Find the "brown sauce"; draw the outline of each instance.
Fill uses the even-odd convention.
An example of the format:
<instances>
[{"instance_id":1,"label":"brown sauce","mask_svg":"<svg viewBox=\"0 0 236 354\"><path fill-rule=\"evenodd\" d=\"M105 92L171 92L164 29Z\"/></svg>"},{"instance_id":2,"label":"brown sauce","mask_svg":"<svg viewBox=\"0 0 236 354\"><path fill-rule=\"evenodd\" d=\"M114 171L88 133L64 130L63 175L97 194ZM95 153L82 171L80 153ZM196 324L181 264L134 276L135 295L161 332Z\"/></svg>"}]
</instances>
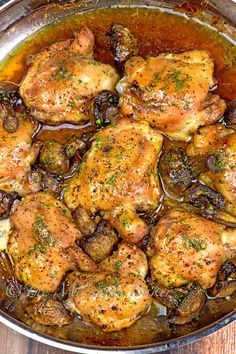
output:
<instances>
[{"instance_id":1,"label":"brown sauce","mask_svg":"<svg viewBox=\"0 0 236 354\"><path fill-rule=\"evenodd\" d=\"M73 38L73 33L80 30L84 26L90 27L95 35L96 46L95 51L96 59L106 63L113 64L113 58L109 46L107 34L112 23L117 22L128 26L137 38L139 55L144 56L151 55L155 56L163 52L180 52L195 49L209 50L215 59L215 76L217 80L217 88L216 93L220 94L224 99L231 100L236 98L236 47L217 32L192 20L158 10L149 10L141 8L137 8L127 9L123 8L121 9L105 9L88 12L84 14L78 14L51 25L40 31L28 39L12 53L9 56L5 62L0 65L0 80L5 80L19 83L27 69L27 58L31 55L33 55L49 44L62 40ZM54 140L62 141L62 134L70 135L68 131L54 129ZM46 138L51 134L44 132L41 140ZM84 133L77 130L76 135L78 136ZM46 126L44 130L48 130Z\"/></svg>"},{"instance_id":2,"label":"brown sauce","mask_svg":"<svg viewBox=\"0 0 236 354\"><path fill-rule=\"evenodd\" d=\"M16 49L0 67L0 80L8 80L19 84L27 68L26 60L28 56L36 53L51 43L73 37L73 32L85 26L90 27L95 35L96 43L95 56L97 60L112 64L113 58L110 51L106 34L109 30L112 23L118 22L128 26L138 40L139 55L144 56L150 55L155 56L162 52L180 52L195 49L209 50L215 59L215 74L218 84L216 92L226 99L231 100L236 97L236 51L233 45L217 32L210 29L191 20L162 11L132 8L134 9L112 9L98 10L71 17L49 26L24 42L20 47ZM11 305L9 312L37 330L63 338L88 344L125 346L151 343L168 339L189 333L209 324L234 309L236 300L234 296L229 302L227 299L209 300L205 306L201 319L184 326L170 326L164 316L157 316L159 308L153 305L149 313L129 328L118 332L106 334L96 327L77 319L71 325L56 329L52 327L39 325L28 316L17 300L14 306ZM59 128L43 126L36 139L43 140L54 139L64 143L72 134L80 137L84 134L92 132L95 128L90 125L75 128L65 124Z\"/></svg>"},{"instance_id":3,"label":"brown sauce","mask_svg":"<svg viewBox=\"0 0 236 354\"><path fill-rule=\"evenodd\" d=\"M222 97L230 100L236 98L236 47L217 32L192 20L157 10L150 10L139 8L126 9L105 9L93 11L67 18L62 21L49 26L28 39L14 52L9 57L0 67L0 80L7 80L19 83L21 80L27 67L26 62L27 57L36 53L42 48L54 42L73 37L73 32L85 26L90 27L95 35L96 43L95 55L98 60L112 64L113 58L109 50L107 38L106 34L109 30L112 23L117 22L128 26L138 40L139 55L143 56L152 55L154 56L164 52L180 52L195 49L208 50L213 56L215 60L215 75L218 82L218 86L217 91Z\"/></svg>"}]
</instances>

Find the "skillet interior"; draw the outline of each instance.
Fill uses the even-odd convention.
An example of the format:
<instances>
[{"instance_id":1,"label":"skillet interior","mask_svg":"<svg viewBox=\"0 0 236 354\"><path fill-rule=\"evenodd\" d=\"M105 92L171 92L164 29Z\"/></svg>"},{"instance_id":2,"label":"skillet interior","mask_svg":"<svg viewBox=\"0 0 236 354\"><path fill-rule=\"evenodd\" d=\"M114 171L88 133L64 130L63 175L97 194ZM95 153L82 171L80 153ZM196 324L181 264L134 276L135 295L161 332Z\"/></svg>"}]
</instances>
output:
<instances>
[{"instance_id":1,"label":"skillet interior","mask_svg":"<svg viewBox=\"0 0 236 354\"><path fill-rule=\"evenodd\" d=\"M32 5L29 1L24 1L6 10L9 16L6 16L4 12L1 15L1 27L4 31L0 40L1 48L4 48L0 55L0 61L17 45L23 40L28 37L39 29L54 21L77 12L87 11L96 7L105 7L111 4L127 6L131 3L132 6L165 6L166 2L149 1L147 2L129 2L127 3L119 1L86 1L79 4L72 4L68 6L51 6L37 10L35 9L43 4ZM82 352L83 345L79 343L87 344L89 349L101 350L102 346L106 346L106 348L112 350L117 340L109 335L109 338L104 337L101 339L96 338L95 332L90 332L86 325L83 331L78 334L75 330L75 328L57 329L39 325L34 322L22 312L18 303L14 301L2 304L2 321L15 328L27 331L27 335L34 337L34 333L40 334L36 339L46 342L51 339L54 340L50 344L62 347L65 345L69 345L66 349ZM190 341L193 341L221 327L235 319L234 307L235 308L236 297L232 297L230 301L224 299L216 302L213 306L214 310L212 315L206 313L205 319L200 324L194 325L189 325L183 330L176 329L167 341L161 336L157 338L159 344L147 343L151 346L142 349L147 352L154 352L164 350L175 347L180 344L184 344ZM232 36L232 23L220 21L215 25L226 34L226 32ZM141 347L135 347L135 341L128 342L123 345L118 349L130 350L141 349ZM227 5L223 8L219 7L220 11L227 11ZM17 321L14 317L20 319L26 326ZM207 18L208 22L212 22L208 12ZM205 15L201 12L200 18L203 20ZM233 11L229 11L229 14L232 20ZM173 5L182 2L173 2ZM71 343L72 339L77 342ZM213 22L215 17L211 17ZM11 22L11 27L7 27ZM84 352L89 352L85 348ZM19 4L21 10L19 11ZM181 338L175 339L177 337Z\"/></svg>"}]
</instances>

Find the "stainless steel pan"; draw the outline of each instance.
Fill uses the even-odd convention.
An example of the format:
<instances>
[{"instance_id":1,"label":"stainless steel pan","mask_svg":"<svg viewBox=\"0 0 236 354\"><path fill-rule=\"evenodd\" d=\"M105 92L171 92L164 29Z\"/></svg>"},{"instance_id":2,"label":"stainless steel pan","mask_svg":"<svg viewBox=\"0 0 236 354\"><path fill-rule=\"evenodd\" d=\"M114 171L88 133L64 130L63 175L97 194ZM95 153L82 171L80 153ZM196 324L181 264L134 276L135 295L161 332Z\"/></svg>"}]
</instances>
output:
<instances>
[{"instance_id":1,"label":"stainless steel pan","mask_svg":"<svg viewBox=\"0 0 236 354\"><path fill-rule=\"evenodd\" d=\"M133 0L135 1L103 0L85 0L74 2L70 2L70 6L63 6L63 1L25 0L10 0L8 1L0 0L0 61L4 59L17 45L37 31L47 25L55 21L77 12L82 12L101 7L118 6L129 6L164 7L170 9L175 5L183 4L183 1ZM175 338L170 340L137 347L112 347L90 346L75 342L59 339L58 337L46 334L41 331L31 328L7 313L5 309L0 309L0 321L18 332L31 338L52 346L66 350L81 353L101 353L106 352L113 353L117 352L128 353L154 353L176 348L194 341L198 340L211 333L225 326L236 319L236 312L229 310L227 314L213 323L199 330L179 338ZM202 8L209 12L215 14L223 19L222 23L225 34L232 38L234 23L236 26L236 2L228 0L212 0L210 1L198 1Z\"/></svg>"}]
</instances>

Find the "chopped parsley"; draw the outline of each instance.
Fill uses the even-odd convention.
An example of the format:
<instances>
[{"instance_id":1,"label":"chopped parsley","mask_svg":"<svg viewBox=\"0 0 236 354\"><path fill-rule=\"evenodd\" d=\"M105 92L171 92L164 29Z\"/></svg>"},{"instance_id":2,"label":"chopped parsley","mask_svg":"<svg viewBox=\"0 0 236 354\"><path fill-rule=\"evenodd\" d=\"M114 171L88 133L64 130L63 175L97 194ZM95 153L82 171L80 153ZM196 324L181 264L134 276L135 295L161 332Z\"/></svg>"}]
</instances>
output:
<instances>
[{"instance_id":1,"label":"chopped parsley","mask_svg":"<svg viewBox=\"0 0 236 354\"><path fill-rule=\"evenodd\" d=\"M52 74L52 77L57 78L63 80L70 80L72 77L72 75L65 66L63 66L61 67Z\"/></svg>"},{"instance_id":2,"label":"chopped parsley","mask_svg":"<svg viewBox=\"0 0 236 354\"><path fill-rule=\"evenodd\" d=\"M206 241L207 240L199 240L196 238L192 237L191 238L189 234L185 233L186 234L182 234L182 238L184 239L184 247L187 249L193 248L194 249L198 252L202 250L205 250L207 246Z\"/></svg>"},{"instance_id":3,"label":"chopped parsley","mask_svg":"<svg viewBox=\"0 0 236 354\"><path fill-rule=\"evenodd\" d=\"M114 175L110 178L111 179L107 181L107 184L112 185L115 183L116 179L115 175Z\"/></svg>"},{"instance_id":4,"label":"chopped parsley","mask_svg":"<svg viewBox=\"0 0 236 354\"><path fill-rule=\"evenodd\" d=\"M188 75L184 74L179 70L174 70L171 76L172 81L175 83L175 89L177 92L181 90L185 87L187 86L187 82L191 79L190 78Z\"/></svg>"}]
</instances>

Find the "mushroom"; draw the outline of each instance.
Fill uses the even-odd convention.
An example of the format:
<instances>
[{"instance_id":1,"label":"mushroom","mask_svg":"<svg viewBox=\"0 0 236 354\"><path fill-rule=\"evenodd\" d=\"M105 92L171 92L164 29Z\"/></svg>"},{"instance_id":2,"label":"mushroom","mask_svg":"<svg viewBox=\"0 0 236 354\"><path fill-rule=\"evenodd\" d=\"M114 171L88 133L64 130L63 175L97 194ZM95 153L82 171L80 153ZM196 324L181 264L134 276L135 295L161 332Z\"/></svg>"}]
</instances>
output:
<instances>
[{"instance_id":1,"label":"mushroom","mask_svg":"<svg viewBox=\"0 0 236 354\"><path fill-rule=\"evenodd\" d=\"M99 128L116 122L117 114L118 113L119 95L115 92L114 92L107 90L103 90L94 98L93 103L93 112L95 123Z\"/></svg>"},{"instance_id":2,"label":"mushroom","mask_svg":"<svg viewBox=\"0 0 236 354\"><path fill-rule=\"evenodd\" d=\"M148 283L152 296L156 299L161 303L169 308L173 309L177 307L179 303L183 298L185 294L184 290L180 287L181 288L168 288L156 282L154 282L150 279L148 279L147 283Z\"/></svg>"},{"instance_id":3,"label":"mushroom","mask_svg":"<svg viewBox=\"0 0 236 354\"><path fill-rule=\"evenodd\" d=\"M234 100L230 102L224 114L224 120L227 126L231 128L236 129L236 100Z\"/></svg>"},{"instance_id":4,"label":"mushroom","mask_svg":"<svg viewBox=\"0 0 236 354\"><path fill-rule=\"evenodd\" d=\"M168 317L168 321L171 323L182 325L191 322L194 318L198 316L205 303L207 298L205 293L198 283L194 283L192 284L191 284L186 295L177 307L172 309L169 314Z\"/></svg>"},{"instance_id":5,"label":"mushroom","mask_svg":"<svg viewBox=\"0 0 236 354\"><path fill-rule=\"evenodd\" d=\"M207 207L209 204L218 209L222 210L225 208L225 204L224 199L221 194L220 194L209 187L205 185L199 183L195 183L187 190L186 191L184 195L184 201L202 209L204 210L202 211L207 213L206 217L210 213L214 211L214 208L208 210Z\"/></svg>"},{"instance_id":6,"label":"mushroom","mask_svg":"<svg viewBox=\"0 0 236 354\"><path fill-rule=\"evenodd\" d=\"M73 318L66 309L63 305L61 301L57 298L48 294L36 294L33 296L29 296L28 292L27 292L21 296L21 302L24 308L29 315L37 322L44 325L52 325L61 326L69 324L72 322Z\"/></svg>"},{"instance_id":7,"label":"mushroom","mask_svg":"<svg viewBox=\"0 0 236 354\"><path fill-rule=\"evenodd\" d=\"M194 184L189 188L185 191L184 198L184 202L188 203L193 207L192 211L205 217L209 219L213 219L228 226L232 227L236 227L236 218L232 215L227 212L227 207L224 199L222 195L217 192L209 187L198 182ZM181 205L187 207L188 204L186 206L184 203Z\"/></svg>"},{"instance_id":8,"label":"mushroom","mask_svg":"<svg viewBox=\"0 0 236 354\"><path fill-rule=\"evenodd\" d=\"M86 145L84 141L75 136L72 136L67 142L65 146L65 151L68 158L71 158L75 156L78 151L79 154L83 154L86 150Z\"/></svg>"},{"instance_id":9,"label":"mushroom","mask_svg":"<svg viewBox=\"0 0 236 354\"><path fill-rule=\"evenodd\" d=\"M18 92L19 88L18 85L15 84L10 82L5 81L1 81L0 84L0 103L6 103L6 102L12 105L16 103L16 101L20 99L20 96Z\"/></svg>"},{"instance_id":10,"label":"mushroom","mask_svg":"<svg viewBox=\"0 0 236 354\"><path fill-rule=\"evenodd\" d=\"M56 196L59 196L61 192L63 186L62 185L62 179L54 175L48 173L40 167L39 166L35 166L33 170L33 174L34 178L38 178L42 190L47 192L51 193Z\"/></svg>"},{"instance_id":11,"label":"mushroom","mask_svg":"<svg viewBox=\"0 0 236 354\"><path fill-rule=\"evenodd\" d=\"M0 105L3 105L8 108L12 108L15 112L22 112L26 111L26 108L23 103L19 93L19 86L13 83L5 81L0 81Z\"/></svg>"},{"instance_id":12,"label":"mushroom","mask_svg":"<svg viewBox=\"0 0 236 354\"><path fill-rule=\"evenodd\" d=\"M226 297L232 295L232 294L236 289L236 266L231 262L227 260L227 261L222 264L217 275L217 279L215 284L214 287L209 290L210 295L216 297Z\"/></svg>"},{"instance_id":13,"label":"mushroom","mask_svg":"<svg viewBox=\"0 0 236 354\"><path fill-rule=\"evenodd\" d=\"M1 190L0 191L0 220L7 218L9 216L10 212L12 206L14 201L19 198L19 197L18 193L14 192L10 193L7 193Z\"/></svg>"},{"instance_id":14,"label":"mushroom","mask_svg":"<svg viewBox=\"0 0 236 354\"><path fill-rule=\"evenodd\" d=\"M41 149L39 158L40 164L45 171L49 173L57 175L61 175L69 170L70 162L68 156L67 156L64 148L63 145L56 141L52 140L48 141L46 141Z\"/></svg>"},{"instance_id":15,"label":"mushroom","mask_svg":"<svg viewBox=\"0 0 236 354\"><path fill-rule=\"evenodd\" d=\"M167 192L171 195L175 197L181 197L184 190L191 184L192 180L192 176L187 157L185 153L183 148L178 146L171 146L163 153L160 159L159 169L163 184Z\"/></svg>"},{"instance_id":16,"label":"mushroom","mask_svg":"<svg viewBox=\"0 0 236 354\"><path fill-rule=\"evenodd\" d=\"M75 211L73 214L74 219L83 236L83 237L87 237L91 235L95 232L97 226L93 219L90 216L85 209L80 206L75 210Z\"/></svg>"},{"instance_id":17,"label":"mushroom","mask_svg":"<svg viewBox=\"0 0 236 354\"><path fill-rule=\"evenodd\" d=\"M0 118L2 121L2 125L4 130L9 133L13 133L16 132L19 126L19 122L18 119L15 114L14 110L9 106L5 104L0 104Z\"/></svg>"},{"instance_id":18,"label":"mushroom","mask_svg":"<svg viewBox=\"0 0 236 354\"><path fill-rule=\"evenodd\" d=\"M117 243L118 242L118 238L115 232L108 222L104 220L102 220L98 225L96 230L92 236L87 239L84 245L80 244L84 251L91 257L93 261L98 262L100 262L111 254L114 247Z\"/></svg>"},{"instance_id":19,"label":"mushroom","mask_svg":"<svg viewBox=\"0 0 236 354\"><path fill-rule=\"evenodd\" d=\"M133 34L131 33L129 29L121 24L116 23L112 25L111 30L109 34L111 37L111 44L110 46L112 51L114 55L114 62L117 67L118 71L123 74L124 69L124 65L127 60L131 57L136 55L138 51L137 48L137 41Z\"/></svg>"}]
</instances>

